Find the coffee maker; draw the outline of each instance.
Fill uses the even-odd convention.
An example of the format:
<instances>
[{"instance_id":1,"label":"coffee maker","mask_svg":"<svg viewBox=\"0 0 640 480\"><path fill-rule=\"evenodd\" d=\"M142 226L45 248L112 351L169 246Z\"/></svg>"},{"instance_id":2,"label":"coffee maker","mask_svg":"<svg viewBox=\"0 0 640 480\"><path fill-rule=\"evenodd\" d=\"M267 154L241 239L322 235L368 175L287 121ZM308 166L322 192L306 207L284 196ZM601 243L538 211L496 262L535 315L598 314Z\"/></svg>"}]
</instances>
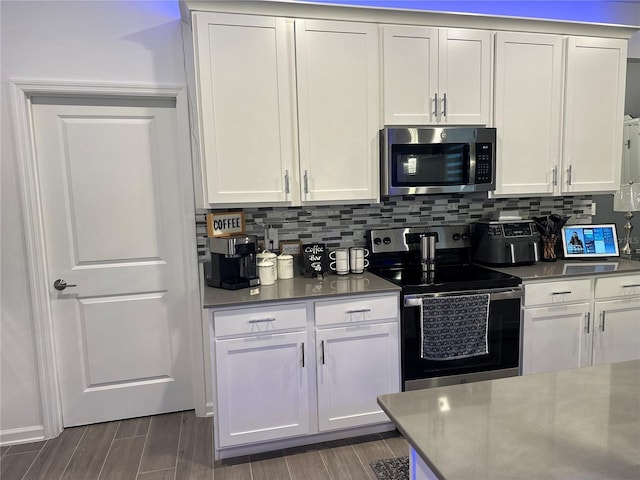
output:
<instances>
[{"instance_id":1,"label":"coffee maker","mask_svg":"<svg viewBox=\"0 0 640 480\"><path fill-rule=\"evenodd\" d=\"M259 285L256 264L257 239L256 235L246 235L242 234L225 237L217 237L209 238L210 259L205 262L204 269L206 282L209 286L231 290L235 290Z\"/></svg>"}]
</instances>

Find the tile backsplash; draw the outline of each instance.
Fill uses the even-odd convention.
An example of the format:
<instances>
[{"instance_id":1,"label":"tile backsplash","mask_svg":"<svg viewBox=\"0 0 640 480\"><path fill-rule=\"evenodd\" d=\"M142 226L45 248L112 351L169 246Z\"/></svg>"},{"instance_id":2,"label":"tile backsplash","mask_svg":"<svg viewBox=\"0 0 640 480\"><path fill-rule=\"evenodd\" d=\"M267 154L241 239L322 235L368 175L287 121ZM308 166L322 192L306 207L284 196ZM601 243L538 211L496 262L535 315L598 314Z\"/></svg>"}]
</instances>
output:
<instances>
[{"instance_id":1,"label":"tile backsplash","mask_svg":"<svg viewBox=\"0 0 640 480\"><path fill-rule=\"evenodd\" d=\"M489 218L503 210L518 210L524 219L553 213L571 217L570 223L589 223L591 219L591 209L592 199L590 195L580 196L490 199L484 194L461 195L400 196L388 198L377 204L306 206L300 207L256 207L240 209L197 210L199 246L205 240L200 240L203 231L205 237L204 214L208 212L244 210L247 233L257 235L261 242L264 237L264 230L267 225L277 229L280 241L299 240L303 243L322 242L329 248L359 246L365 245L365 232L369 229L431 224L466 224Z\"/></svg>"}]
</instances>

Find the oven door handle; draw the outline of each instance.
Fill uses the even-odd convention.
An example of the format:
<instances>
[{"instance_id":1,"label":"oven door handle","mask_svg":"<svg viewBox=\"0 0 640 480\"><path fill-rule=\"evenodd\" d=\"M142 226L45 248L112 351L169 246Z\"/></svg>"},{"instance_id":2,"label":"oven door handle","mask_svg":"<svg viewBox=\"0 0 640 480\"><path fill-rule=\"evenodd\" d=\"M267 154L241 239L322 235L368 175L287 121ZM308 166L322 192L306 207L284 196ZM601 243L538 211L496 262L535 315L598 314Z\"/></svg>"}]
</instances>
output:
<instances>
[{"instance_id":1,"label":"oven door handle","mask_svg":"<svg viewBox=\"0 0 640 480\"><path fill-rule=\"evenodd\" d=\"M417 295L404 295L404 307L418 307L422 305L422 300L426 298L433 298L445 296L458 296L479 294L488 293L490 296L490 301L494 301L521 298L523 294L522 288L512 288L512 289L481 291L459 291Z\"/></svg>"}]
</instances>

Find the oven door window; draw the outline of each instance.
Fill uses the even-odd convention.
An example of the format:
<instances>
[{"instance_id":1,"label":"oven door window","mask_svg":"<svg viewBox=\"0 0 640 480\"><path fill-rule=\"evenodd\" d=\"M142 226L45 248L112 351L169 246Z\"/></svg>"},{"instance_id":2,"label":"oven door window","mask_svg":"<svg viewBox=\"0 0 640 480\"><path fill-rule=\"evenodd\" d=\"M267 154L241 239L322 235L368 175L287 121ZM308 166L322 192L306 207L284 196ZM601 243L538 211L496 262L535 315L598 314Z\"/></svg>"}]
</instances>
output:
<instances>
[{"instance_id":1,"label":"oven door window","mask_svg":"<svg viewBox=\"0 0 640 480\"><path fill-rule=\"evenodd\" d=\"M402 187L439 186L451 186L469 184L469 176L470 151L468 143L444 143L440 144L405 144L393 145L391 159L392 169L392 181L394 186Z\"/></svg>"}]
</instances>

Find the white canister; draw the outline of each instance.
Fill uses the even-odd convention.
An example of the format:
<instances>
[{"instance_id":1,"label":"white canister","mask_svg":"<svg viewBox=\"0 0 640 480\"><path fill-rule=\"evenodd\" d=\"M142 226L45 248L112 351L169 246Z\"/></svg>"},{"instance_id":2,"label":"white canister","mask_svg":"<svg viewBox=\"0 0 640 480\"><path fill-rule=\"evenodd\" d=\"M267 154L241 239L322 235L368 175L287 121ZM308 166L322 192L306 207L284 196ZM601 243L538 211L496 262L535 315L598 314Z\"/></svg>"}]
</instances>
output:
<instances>
[{"instance_id":1,"label":"white canister","mask_svg":"<svg viewBox=\"0 0 640 480\"><path fill-rule=\"evenodd\" d=\"M263 260L257 263L258 274L260 281L260 285L273 285L276 280L276 271L275 262L267 260Z\"/></svg>"},{"instance_id":2,"label":"white canister","mask_svg":"<svg viewBox=\"0 0 640 480\"><path fill-rule=\"evenodd\" d=\"M274 253L266 250L257 254L256 255L257 262L258 266L261 262L268 261L269 261L273 262L275 273L274 272L275 278L276 281L278 279L278 275L276 267L276 261L277 255Z\"/></svg>"},{"instance_id":3,"label":"white canister","mask_svg":"<svg viewBox=\"0 0 640 480\"><path fill-rule=\"evenodd\" d=\"M285 254L283 253L277 257L277 278L284 279L290 279L294 277L293 256L289 254Z\"/></svg>"}]
</instances>

